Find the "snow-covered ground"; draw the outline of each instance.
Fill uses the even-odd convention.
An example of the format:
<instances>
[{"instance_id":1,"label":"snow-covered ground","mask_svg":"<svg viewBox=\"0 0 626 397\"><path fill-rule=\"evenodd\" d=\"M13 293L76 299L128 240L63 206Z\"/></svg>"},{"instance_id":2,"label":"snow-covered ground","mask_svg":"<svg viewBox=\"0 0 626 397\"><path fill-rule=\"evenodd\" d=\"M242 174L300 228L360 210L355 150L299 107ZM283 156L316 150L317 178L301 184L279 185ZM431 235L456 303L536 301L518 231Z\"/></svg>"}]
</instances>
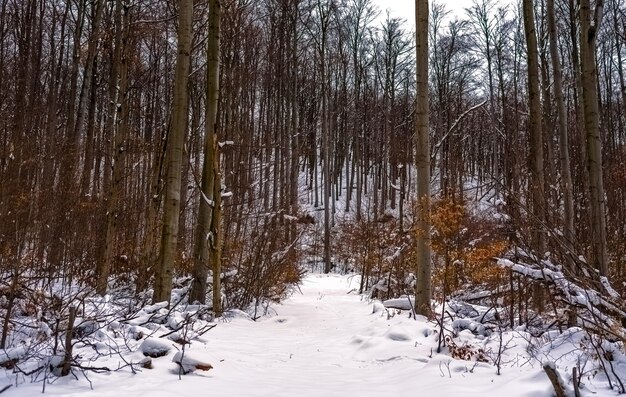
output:
<instances>
[{"instance_id":1,"label":"snow-covered ground","mask_svg":"<svg viewBox=\"0 0 626 397\"><path fill-rule=\"evenodd\" d=\"M179 379L177 367L172 361L177 349L173 347L167 356L153 359L153 368L134 375L127 370L101 374L89 374L93 389L84 378L65 377L45 386L48 396L138 397L181 396L313 396L317 397L378 396L508 396L548 397L554 394L540 362L528 358L526 341L522 338L509 339L501 375L496 375L496 366L452 359L449 354L436 354L437 340L436 325L427 321L410 319L405 311L390 317L380 303L368 302L353 292L358 280L349 276L331 275L307 275L300 290L282 304L274 307L271 315L254 322L243 316L220 322L199 341L194 341L186 353L191 357L211 364L214 368L207 372L195 372ZM25 382L4 392L3 397L27 397L41 394L42 384ZM584 379L587 388L582 395L611 396L616 394L598 384L595 389ZM463 340L484 345L488 349L498 344L475 339L468 331L462 331L457 343ZM128 355L127 360L140 361L144 356L138 351ZM117 358L111 358L107 365L114 368Z\"/></svg>"}]
</instances>

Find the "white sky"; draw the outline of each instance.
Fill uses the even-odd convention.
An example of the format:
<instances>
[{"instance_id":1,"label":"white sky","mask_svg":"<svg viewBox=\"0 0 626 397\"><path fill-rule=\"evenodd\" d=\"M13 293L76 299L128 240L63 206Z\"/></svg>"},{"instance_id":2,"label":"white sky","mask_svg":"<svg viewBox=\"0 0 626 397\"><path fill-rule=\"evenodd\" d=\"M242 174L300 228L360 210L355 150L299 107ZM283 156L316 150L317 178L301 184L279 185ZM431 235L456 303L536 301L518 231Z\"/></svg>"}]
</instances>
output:
<instances>
[{"instance_id":1,"label":"white sky","mask_svg":"<svg viewBox=\"0 0 626 397\"><path fill-rule=\"evenodd\" d=\"M381 11L384 19L385 12L388 8L391 12L391 15L395 17L400 17L407 20L411 27L415 25L415 13L414 8L415 4L415 0L374 0L374 3L377 4ZM448 10L453 11L460 16L464 15L464 9L472 5L473 0L438 0L438 2L444 4Z\"/></svg>"}]
</instances>

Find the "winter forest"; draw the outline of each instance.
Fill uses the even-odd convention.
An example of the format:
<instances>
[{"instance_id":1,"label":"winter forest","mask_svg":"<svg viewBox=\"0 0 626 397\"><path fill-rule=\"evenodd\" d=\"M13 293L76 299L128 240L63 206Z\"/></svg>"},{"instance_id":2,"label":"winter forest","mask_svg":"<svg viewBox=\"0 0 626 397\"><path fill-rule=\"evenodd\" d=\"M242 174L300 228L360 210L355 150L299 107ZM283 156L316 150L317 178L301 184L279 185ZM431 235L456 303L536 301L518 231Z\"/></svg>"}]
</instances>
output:
<instances>
[{"instance_id":1,"label":"winter forest","mask_svg":"<svg viewBox=\"0 0 626 397\"><path fill-rule=\"evenodd\" d=\"M117 396L121 391L140 396L194 395L205 390L228 396L410 396L421 390L423 395L608 396L626 393L626 76L626 3L622 0L474 0L469 7L452 11L453 0L415 0L415 14L397 18L369 0L0 0L0 395Z\"/></svg>"}]
</instances>

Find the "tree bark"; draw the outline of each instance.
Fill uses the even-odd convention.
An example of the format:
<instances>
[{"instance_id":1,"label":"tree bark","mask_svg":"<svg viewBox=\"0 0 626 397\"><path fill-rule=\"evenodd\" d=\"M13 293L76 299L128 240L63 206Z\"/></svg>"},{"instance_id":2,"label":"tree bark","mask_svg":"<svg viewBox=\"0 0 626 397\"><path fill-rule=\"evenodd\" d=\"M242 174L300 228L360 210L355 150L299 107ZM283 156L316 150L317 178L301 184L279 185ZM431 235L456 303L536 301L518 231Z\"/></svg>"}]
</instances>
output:
<instances>
[{"instance_id":1,"label":"tree bark","mask_svg":"<svg viewBox=\"0 0 626 397\"><path fill-rule=\"evenodd\" d=\"M608 271L606 236L606 206L603 180L602 159L602 143L599 126L598 83L597 70L595 56L597 33L600 27L603 11L603 0L596 1L592 25L591 20L591 9L589 0L581 0L579 13L580 21L580 55L584 122L586 134L587 166L589 174L590 216L592 247L591 262L603 277Z\"/></svg>"},{"instance_id":2,"label":"tree bark","mask_svg":"<svg viewBox=\"0 0 626 397\"><path fill-rule=\"evenodd\" d=\"M621 33L622 41L618 38L616 39L617 71L618 72L620 88L622 100L622 108L624 121L626 125L626 80L624 74L624 66L622 52L623 45L626 45L626 19L624 19L624 23L621 29ZM613 9L614 34L619 37L620 36L619 13L618 2L614 0Z\"/></svg>"},{"instance_id":3,"label":"tree bark","mask_svg":"<svg viewBox=\"0 0 626 397\"><path fill-rule=\"evenodd\" d=\"M561 187L563 191L563 236L568 247L572 246L574 239L574 213L573 190L569 149L569 139L567 127L567 115L565 107L563 92L562 69L557 44L557 28L555 15L554 0L547 0L547 15L549 42L551 61L554 78L554 91L557 110L557 120L559 141L561 178Z\"/></svg>"},{"instance_id":4,"label":"tree bark","mask_svg":"<svg viewBox=\"0 0 626 397\"><path fill-rule=\"evenodd\" d=\"M107 281L115 258L115 239L118 233L120 202L123 185L124 174L125 144L128 127L128 111L126 102L126 93L128 82L128 74L127 43L129 22L128 9L122 10L123 6L122 1L118 0L115 13L120 12L120 25L117 29L115 53L114 59L115 69L119 71L119 84L115 83L116 99L113 114L109 115L113 120L112 125L112 132L114 136L112 172L112 180L107 193L108 197L106 203L106 222L105 243L103 257L99 260L97 272L96 292L101 295L105 295L107 288Z\"/></svg>"},{"instance_id":5,"label":"tree bark","mask_svg":"<svg viewBox=\"0 0 626 397\"><path fill-rule=\"evenodd\" d=\"M416 98L416 113L415 130L417 139L416 156L417 186L417 218L416 257L415 313L427 316L431 314L431 253L430 238L431 234L430 205L430 159L429 126L428 72L428 17L429 9L428 0L416 0L416 81L417 85Z\"/></svg>"},{"instance_id":6,"label":"tree bark","mask_svg":"<svg viewBox=\"0 0 626 397\"><path fill-rule=\"evenodd\" d=\"M220 282L221 262L220 231L219 227L221 215L221 180L219 172L219 157L217 141L217 117L219 94L219 67L220 27L221 7L220 0L211 0L209 4L209 31L207 45L207 84L206 91L207 99L205 129L205 155L201 186L202 192L199 209L194 248L194 267L193 272L194 280L190 297L191 301L205 302L206 296L208 267L211 266L213 271L213 308L215 313L221 313L221 286Z\"/></svg>"},{"instance_id":7,"label":"tree bark","mask_svg":"<svg viewBox=\"0 0 626 397\"><path fill-rule=\"evenodd\" d=\"M533 3L533 0L523 0L523 16L527 49L527 62L529 105L529 138L530 148L529 152L530 174L530 187L532 202L531 208L534 219L533 220L532 247L541 258L545 253L547 248L544 230L545 222L544 174L541 99L540 94L538 52Z\"/></svg>"},{"instance_id":8,"label":"tree bark","mask_svg":"<svg viewBox=\"0 0 626 397\"><path fill-rule=\"evenodd\" d=\"M169 301L171 292L173 269L176 258L179 224L181 177L182 156L184 140L187 126L188 94L188 83L191 47L191 34L193 10L193 0L179 0L178 33L178 41L174 88L174 96L172 108L172 118L168 141L166 160L167 165L165 187L164 209L159 258L155 275L155 283L153 297L153 302Z\"/></svg>"},{"instance_id":9,"label":"tree bark","mask_svg":"<svg viewBox=\"0 0 626 397\"><path fill-rule=\"evenodd\" d=\"M330 146L328 104L328 91L327 70L326 50L328 29L330 20L330 5L327 1L324 6L321 0L319 0L317 5L320 16L320 31L321 36L319 45L321 86L321 131L323 147L323 184L324 226L324 273L329 273L331 270L331 241L330 236L331 222L330 215L331 177Z\"/></svg>"}]
</instances>

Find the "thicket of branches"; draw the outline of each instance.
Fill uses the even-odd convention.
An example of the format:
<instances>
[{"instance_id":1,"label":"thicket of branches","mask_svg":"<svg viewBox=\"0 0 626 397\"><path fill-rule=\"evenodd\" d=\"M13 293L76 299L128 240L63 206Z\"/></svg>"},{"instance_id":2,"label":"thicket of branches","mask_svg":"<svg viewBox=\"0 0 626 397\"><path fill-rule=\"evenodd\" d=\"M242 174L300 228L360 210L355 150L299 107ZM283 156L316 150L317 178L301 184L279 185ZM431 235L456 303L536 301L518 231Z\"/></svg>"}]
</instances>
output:
<instances>
[{"instance_id":1,"label":"thicket of branches","mask_svg":"<svg viewBox=\"0 0 626 397\"><path fill-rule=\"evenodd\" d=\"M411 238L417 231L413 225L415 72L414 41L408 22L384 15L368 0L223 0L217 126L221 172L224 289L227 305L242 308L259 301L280 299L301 275L298 263L303 254L348 261L363 274L363 290L393 275L400 293L410 284ZM97 276L109 276L109 288L131 287L135 295L152 286L162 220L166 154L170 135L177 36L176 29L177 4L168 0L0 0L0 264L6 333L20 288L45 291L52 300L56 283L92 288ZM594 280L599 278L579 256L595 264L598 234L589 219L598 215L591 196L597 179L587 155L588 138L580 41L584 7L577 0L533 1L537 42L541 135L534 134L527 69L527 48L521 9L514 3L478 0L461 16L449 14L442 3L430 4L430 124L433 185L439 193L433 219L437 292L444 296L509 275L485 269L508 248L529 246L540 257L549 250L555 263L584 266ZM624 294L626 247L626 7L618 0L595 1L604 18L592 33L596 36L597 98L605 204L607 269L598 269ZM184 276L191 271L203 159L206 94L207 1L194 1L188 92L190 97L183 157L181 207L174 275ZM312 223L322 223L314 209L325 211L323 244L313 252L302 250ZM502 221L495 222L470 208L490 201ZM558 34L551 54L549 10L552 3ZM110 270L102 266L107 255L115 259ZM563 89L555 89L558 74ZM539 159L543 176L537 180Z\"/></svg>"}]
</instances>

